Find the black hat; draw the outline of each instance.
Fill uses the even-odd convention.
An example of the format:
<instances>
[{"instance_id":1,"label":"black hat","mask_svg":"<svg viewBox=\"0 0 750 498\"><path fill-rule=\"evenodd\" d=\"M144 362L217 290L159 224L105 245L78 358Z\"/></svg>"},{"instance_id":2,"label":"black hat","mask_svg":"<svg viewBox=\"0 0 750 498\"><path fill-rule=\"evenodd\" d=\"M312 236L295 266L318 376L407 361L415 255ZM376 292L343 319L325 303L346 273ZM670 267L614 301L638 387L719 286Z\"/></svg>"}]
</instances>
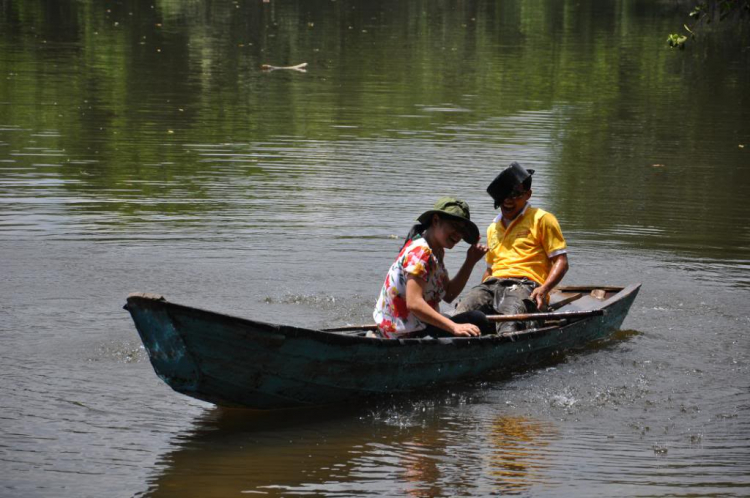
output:
<instances>
[{"instance_id":1,"label":"black hat","mask_svg":"<svg viewBox=\"0 0 750 498\"><path fill-rule=\"evenodd\" d=\"M497 209L517 185L521 184L533 174L535 170L522 167L519 163L514 161L499 174L490 184L487 189L488 194L495 200L494 207Z\"/></svg>"}]
</instances>

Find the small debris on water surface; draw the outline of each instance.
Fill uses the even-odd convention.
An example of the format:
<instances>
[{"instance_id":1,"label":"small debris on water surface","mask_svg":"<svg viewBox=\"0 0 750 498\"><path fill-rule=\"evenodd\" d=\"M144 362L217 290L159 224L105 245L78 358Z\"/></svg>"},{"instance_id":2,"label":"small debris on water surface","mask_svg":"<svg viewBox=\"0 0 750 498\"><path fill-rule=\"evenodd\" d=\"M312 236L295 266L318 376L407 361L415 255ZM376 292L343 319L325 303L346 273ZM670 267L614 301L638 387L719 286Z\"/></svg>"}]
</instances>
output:
<instances>
[{"instance_id":1,"label":"small debris on water surface","mask_svg":"<svg viewBox=\"0 0 750 498\"><path fill-rule=\"evenodd\" d=\"M268 64L261 64L261 70L264 71L269 72L277 70L291 70L299 72L306 72L306 68L308 64L306 62L292 66L275 66Z\"/></svg>"},{"instance_id":2,"label":"small debris on water surface","mask_svg":"<svg viewBox=\"0 0 750 498\"><path fill-rule=\"evenodd\" d=\"M668 452L668 448L665 446L658 443L657 443L653 445L653 450L656 455L666 455Z\"/></svg>"}]
</instances>

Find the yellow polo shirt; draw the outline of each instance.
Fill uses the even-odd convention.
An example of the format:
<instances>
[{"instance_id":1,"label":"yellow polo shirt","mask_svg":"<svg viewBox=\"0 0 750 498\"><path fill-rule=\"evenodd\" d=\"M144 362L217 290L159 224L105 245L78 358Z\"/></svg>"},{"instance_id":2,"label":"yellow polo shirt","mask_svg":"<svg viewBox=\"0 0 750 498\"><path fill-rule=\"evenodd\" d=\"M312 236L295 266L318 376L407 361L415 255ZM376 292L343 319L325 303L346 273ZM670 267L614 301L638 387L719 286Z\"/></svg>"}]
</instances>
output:
<instances>
[{"instance_id":1,"label":"yellow polo shirt","mask_svg":"<svg viewBox=\"0 0 750 498\"><path fill-rule=\"evenodd\" d=\"M506 228L502 223L502 214L498 215L487 230L487 238L489 249L485 259L495 278L519 278L526 277L542 285L549 274L552 265L551 258L567 252L567 247L558 222L554 215L538 208L534 208L527 204L521 214Z\"/></svg>"}]
</instances>

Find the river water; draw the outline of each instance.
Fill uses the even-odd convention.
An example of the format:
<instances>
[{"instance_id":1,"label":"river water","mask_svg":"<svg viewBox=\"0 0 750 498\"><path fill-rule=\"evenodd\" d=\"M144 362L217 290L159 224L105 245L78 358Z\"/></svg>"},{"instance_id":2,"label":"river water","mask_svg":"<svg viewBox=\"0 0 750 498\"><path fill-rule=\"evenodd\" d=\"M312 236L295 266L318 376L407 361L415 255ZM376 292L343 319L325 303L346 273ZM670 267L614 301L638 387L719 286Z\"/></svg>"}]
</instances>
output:
<instances>
[{"instance_id":1,"label":"river water","mask_svg":"<svg viewBox=\"0 0 750 498\"><path fill-rule=\"evenodd\" d=\"M664 39L684 24L686 7L651 1L394 1L293 0L204 2L185 0L47 2L40 0L3 0L0 6L0 497L405 496L580 496L750 496L750 196L750 50L747 38L710 30L685 51L668 50ZM370 404L271 414L224 410L174 393L154 374L123 304L129 291L157 292L176 302L266 321L314 327L368 322L383 277L413 219L443 194L465 198L482 231L496 214L484 187L513 159L536 170L532 203L556 213L569 244L571 267L564 284L644 284L620 335L539 368ZM307 71L260 71L261 64L284 66L307 62ZM449 271L459 268L465 244L447 255Z\"/></svg>"}]
</instances>

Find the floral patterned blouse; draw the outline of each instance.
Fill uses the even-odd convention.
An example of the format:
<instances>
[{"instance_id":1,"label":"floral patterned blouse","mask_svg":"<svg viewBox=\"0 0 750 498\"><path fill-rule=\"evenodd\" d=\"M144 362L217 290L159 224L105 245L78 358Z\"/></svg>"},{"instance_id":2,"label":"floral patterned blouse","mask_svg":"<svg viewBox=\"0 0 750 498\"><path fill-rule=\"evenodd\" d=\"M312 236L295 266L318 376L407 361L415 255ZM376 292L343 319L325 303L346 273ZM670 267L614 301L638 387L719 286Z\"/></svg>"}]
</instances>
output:
<instances>
[{"instance_id":1,"label":"floral patterned blouse","mask_svg":"<svg viewBox=\"0 0 750 498\"><path fill-rule=\"evenodd\" d=\"M395 338L423 329L427 326L406 308L406 282L408 274L425 280L424 297L425 301L439 312L439 304L445 295L449 279L448 273L444 265L435 255L425 240L420 236L407 242L390 268L387 275L373 314L376 323L381 334L387 338Z\"/></svg>"}]
</instances>

